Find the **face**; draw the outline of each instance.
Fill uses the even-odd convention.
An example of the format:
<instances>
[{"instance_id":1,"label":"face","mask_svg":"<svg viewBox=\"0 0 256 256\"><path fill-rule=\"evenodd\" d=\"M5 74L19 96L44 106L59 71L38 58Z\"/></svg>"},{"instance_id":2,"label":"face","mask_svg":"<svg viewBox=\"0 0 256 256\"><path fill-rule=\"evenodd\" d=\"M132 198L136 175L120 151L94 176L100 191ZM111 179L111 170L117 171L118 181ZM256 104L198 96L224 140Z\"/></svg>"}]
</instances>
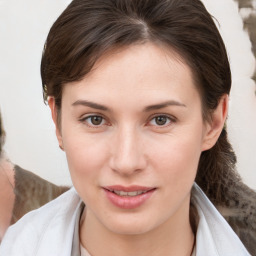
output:
<instances>
[{"instance_id":1,"label":"face","mask_svg":"<svg viewBox=\"0 0 256 256\"><path fill-rule=\"evenodd\" d=\"M190 68L174 52L150 43L132 46L112 52L98 61L93 69L83 80L66 85L63 90L61 116L61 130L57 132L59 141L65 150L73 183L80 196L86 205L86 217L97 226L119 234L139 234L148 232L164 226L175 225L188 218L190 195L190 191L194 181L201 152L206 148L207 127L202 118L202 112L200 96L193 81Z\"/></svg>"}]
</instances>

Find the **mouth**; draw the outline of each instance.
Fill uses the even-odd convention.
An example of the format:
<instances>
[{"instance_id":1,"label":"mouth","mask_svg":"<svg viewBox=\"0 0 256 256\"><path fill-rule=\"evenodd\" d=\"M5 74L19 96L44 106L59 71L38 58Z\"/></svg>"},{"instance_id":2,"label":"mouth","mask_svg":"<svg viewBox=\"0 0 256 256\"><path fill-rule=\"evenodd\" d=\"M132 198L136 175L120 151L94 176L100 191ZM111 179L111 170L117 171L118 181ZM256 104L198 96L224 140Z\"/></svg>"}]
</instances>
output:
<instances>
[{"instance_id":1,"label":"mouth","mask_svg":"<svg viewBox=\"0 0 256 256\"><path fill-rule=\"evenodd\" d=\"M152 195L155 192L156 188L152 187L132 186L128 187L118 186L113 186L105 187L103 188L107 197L112 204L120 208L127 209L133 209L138 207L145 203Z\"/></svg>"},{"instance_id":2,"label":"mouth","mask_svg":"<svg viewBox=\"0 0 256 256\"><path fill-rule=\"evenodd\" d=\"M111 192L117 195L124 197L133 197L144 194L153 189L148 189L150 190L141 190L133 191L129 192L121 190L108 190Z\"/></svg>"}]
</instances>

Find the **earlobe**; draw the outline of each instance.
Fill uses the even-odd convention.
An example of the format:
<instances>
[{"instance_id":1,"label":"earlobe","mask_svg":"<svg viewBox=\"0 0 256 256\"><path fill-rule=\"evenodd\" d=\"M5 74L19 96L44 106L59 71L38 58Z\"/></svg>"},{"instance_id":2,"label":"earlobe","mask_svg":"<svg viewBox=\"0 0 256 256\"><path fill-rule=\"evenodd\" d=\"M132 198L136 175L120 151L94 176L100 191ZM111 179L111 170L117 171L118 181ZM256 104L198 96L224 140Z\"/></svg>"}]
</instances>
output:
<instances>
[{"instance_id":1,"label":"earlobe","mask_svg":"<svg viewBox=\"0 0 256 256\"><path fill-rule=\"evenodd\" d=\"M227 117L228 109L228 100L229 98L227 94L226 94L221 97L221 98L217 107L211 115L211 119L210 121L206 123L206 130L204 135L202 147L202 151L208 150L214 146L218 139L224 126Z\"/></svg>"},{"instance_id":2,"label":"earlobe","mask_svg":"<svg viewBox=\"0 0 256 256\"><path fill-rule=\"evenodd\" d=\"M51 112L52 119L55 125L56 131L57 141L58 139L60 149L64 151L64 149L62 137L60 129L60 126L58 122L58 114L55 102L55 98L53 97L49 97L48 100L48 104L50 108Z\"/></svg>"}]
</instances>

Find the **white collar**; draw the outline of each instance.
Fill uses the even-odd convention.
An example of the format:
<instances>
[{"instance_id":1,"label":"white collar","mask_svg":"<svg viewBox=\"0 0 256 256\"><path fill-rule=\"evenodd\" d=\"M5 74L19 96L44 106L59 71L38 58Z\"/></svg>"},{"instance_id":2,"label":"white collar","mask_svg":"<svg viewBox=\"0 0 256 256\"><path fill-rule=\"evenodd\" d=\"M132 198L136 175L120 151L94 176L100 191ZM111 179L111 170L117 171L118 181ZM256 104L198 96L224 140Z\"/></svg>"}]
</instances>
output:
<instances>
[{"instance_id":1,"label":"white collar","mask_svg":"<svg viewBox=\"0 0 256 256\"><path fill-rule=\"evenodd\" d=\"M205 256L207 252L207 256L248 256L250 255L238 237L226 221L222 216L217 210L197 184L193 184L191 200L196 207L199 217L199 221L197 230L196 241L197 241L196 248L196 256Z\"/></svg>"}]
</instances>

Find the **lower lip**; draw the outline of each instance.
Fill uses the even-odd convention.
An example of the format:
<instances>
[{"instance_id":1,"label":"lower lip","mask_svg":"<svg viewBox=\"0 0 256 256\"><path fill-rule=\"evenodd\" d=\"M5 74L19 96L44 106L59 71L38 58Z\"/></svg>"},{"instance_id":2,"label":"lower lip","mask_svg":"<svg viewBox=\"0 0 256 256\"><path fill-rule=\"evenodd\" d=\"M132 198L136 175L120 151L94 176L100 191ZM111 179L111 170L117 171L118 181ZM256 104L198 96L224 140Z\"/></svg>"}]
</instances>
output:
<instances>
[{"instance_id":1,"label":"lower lip","mask_svg":"<svg viewBox=\"0 0 256 256\"><path fill-rule=\"evenodd\" d=\"M120 196L106 189L104 189L105 192L107 197L112 204L120 208L125 209L133 209L137 208L146 202L152 195L155 191L155 189L153 189L147 192L140 195L134 196L133 197L127 196Z\"/></svg>"}]
</instances>

